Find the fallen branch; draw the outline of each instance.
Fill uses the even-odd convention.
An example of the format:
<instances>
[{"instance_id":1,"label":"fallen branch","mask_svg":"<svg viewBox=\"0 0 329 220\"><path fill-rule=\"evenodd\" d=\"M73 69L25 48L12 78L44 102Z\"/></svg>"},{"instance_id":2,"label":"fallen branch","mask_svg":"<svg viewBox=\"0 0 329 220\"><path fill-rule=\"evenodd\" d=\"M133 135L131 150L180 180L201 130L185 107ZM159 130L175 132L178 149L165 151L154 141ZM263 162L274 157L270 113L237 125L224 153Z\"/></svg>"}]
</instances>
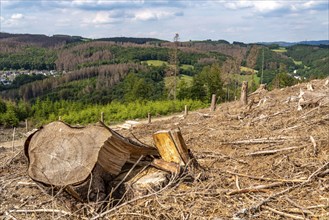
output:
<instances>
[{"instance_id":1,"label":"fallen branch","mask_svg":"<svg viewBox=\"0 0 329 220\"><path fill-rule=\"evenodd\" d=\"M279 152L292 150L296 149L300 149L304 147L287 147L289 148L284 148L272 150L260 151L249 153L245 155L248 156L252 156L267 155L274 154Z\"/></svg>"},{"instance_id":2,"label":"fallen branch","mask_svg":"<svg viewBox=\"0 0 329 220\"><path fill-rule=\"evenodd\" d=\"M279 215L290 218L295 219L299 219L304 220L304 217L300 216L294 215L287 213L279 211L268 206L262 206L262 209L268 210Z\"/></svg>"},{"instance_id":3,"label":"fallen branch","mask_svg":"<svg viewBox=\"0 0 329 220\"><path fill-rule=\"evenodd\" d=\"M269 115L261 117L256 118L251 121L253 123L257 121L273 117L279 115L283 114L284 113L290 111L288 110L282 110L284 111L277 112L271 115Z\"/></svg>"},{"instance_id":4,"label":"fallen branch","mask_svg":"<svg viewBox=\"0 0 329 220\"><path fill-rule=\"evenodd\" d=\"M8 219L17 220L17 219L6 211L5 213L4 213L6 217L3 219Z\"/></svg>"},{"instance_id":5,"label":"fallen branch","mask_svg":"<svg viewBox=\"0 0 329 220\"><path fill-rule=\"evenodd\" d=\"M262 207L266 204L273 199L290 192L297 188L303 187L305 185L311 182L312 181L321 174L323 169L327 169L329 166L329 162L327 162L310 175L307 180L301 183L288 188L282 191L276 193L272 195L261 201L255 205L251 207L240 211L233 216L235 216L239 217L249 215L251 214L252 215L256 213L260 210L260 207Z\"/></svg>"},{"instance_id":6,"label":"fallen branch","mask_svg":"<svg viewBox=\"0 0 329 220\"><path fill-rule=\"evenodd\" d=\"M65 210L51 209L35 209L31 210L19 209L21 210L17 209L19 210L9 210L9 213L58 213L64 215L70 215L71 217L72 213L71 212L63 211Z\"/></svg>"},{"instance_id":7,"label":"fallen branch","mask_svg":"<svg viewBox=\"0 0 329 220\"><path fill-rule=\"evenodd\" d=\"M278 138L272 137L268 137L270 138L264 138L254 139L244 140L229 142L221 142L221 144L257 144L272 143L276 143L285 142L287 140L291 139L295 139L295 140L299 138L300 137L276 137Z\"/></svg>"},{"instance_id":8,"label":"fallen branch","mask_svg":"<svg viewBox=\"0 0 329 220\"><path fill-rule=\"evenodd\" d=\"M232 191L227 193L229 195L233 195L246 193L255 192L264 192L264 189L267 189L276 187L288 184L285 182L276 182L266 185L259 185L255 187L242 189Z\"/></svg>"},{"instance_id":9,"label":"fallen branch","mask_svg":"<svg viewBox=\"0 0 329 220\"><path fill-rule=\"evenodd\" d=\"M250 178L251 179L267 181L281 182L288 183L301 183L305 182L305 180L295 179L275 179L262 177L258 177L244 174L237 173L229 171L223 171L230 174L239 176L244 177Z\"/></svg>"}]
</instances>

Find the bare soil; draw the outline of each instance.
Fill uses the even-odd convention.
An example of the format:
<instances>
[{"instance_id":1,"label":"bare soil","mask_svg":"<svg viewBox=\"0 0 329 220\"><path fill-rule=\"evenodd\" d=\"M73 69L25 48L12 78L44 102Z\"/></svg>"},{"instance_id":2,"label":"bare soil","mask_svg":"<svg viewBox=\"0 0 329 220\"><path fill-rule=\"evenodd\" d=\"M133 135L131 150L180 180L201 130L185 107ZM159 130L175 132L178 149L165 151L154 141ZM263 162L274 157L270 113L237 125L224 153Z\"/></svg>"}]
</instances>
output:
<instances>
[{"instance_id":1,"label":"bare soil","mask_svg":"<svg viewBox=\"0 0 329 220\"><path fill-rule=\"evenodd\" d=\"M300 89L306 92L306 83L279 90L251 95L250 100L254 99L254 104L247 107L240 105L238 101L218 105L215 112L205 109L195 112L190 112L187 117L178 116L140 125L129 130L118 131L123 135L153 146L152 134L156 131L180 127L187 145L207 172L209 178L188 183L184 178L160 191L110 206L105 210L99 211L99 204L84 204L76 201L64 193L50 195L42 191L27 175L27 163L21 143L12 148L9 141L4 148L2 142L12 140L12 130L0 131L8 135L1 133L0 152L0 215L5 219L86 219L98 218L100 213L103 219L329 219L329 85L325 85L325 80L312 81L314 93L327 95L317 103L305 106L302 110L297 111Z\"/></svg>"}]
</instances>

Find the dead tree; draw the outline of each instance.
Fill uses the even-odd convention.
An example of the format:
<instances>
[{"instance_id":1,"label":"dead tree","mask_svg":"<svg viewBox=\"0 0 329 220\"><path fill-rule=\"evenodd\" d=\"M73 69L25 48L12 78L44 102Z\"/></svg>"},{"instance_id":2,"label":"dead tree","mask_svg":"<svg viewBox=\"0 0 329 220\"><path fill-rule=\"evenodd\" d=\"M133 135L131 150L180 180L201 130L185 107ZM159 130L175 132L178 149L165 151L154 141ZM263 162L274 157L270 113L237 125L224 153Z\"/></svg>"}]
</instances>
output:
<instances>
[{"instance_id":1,"label":"dead tree","mask_svg":"<svg viewBox=\"0 0 329 220\"><path fill-rule=\"evenodd\" d=\"M241 89L241 96L240 100L242 105L247 105L248 103L248 99L247 95L248 89L248 83L247 81L243 81Z\"/></svg>"}]
</instances>

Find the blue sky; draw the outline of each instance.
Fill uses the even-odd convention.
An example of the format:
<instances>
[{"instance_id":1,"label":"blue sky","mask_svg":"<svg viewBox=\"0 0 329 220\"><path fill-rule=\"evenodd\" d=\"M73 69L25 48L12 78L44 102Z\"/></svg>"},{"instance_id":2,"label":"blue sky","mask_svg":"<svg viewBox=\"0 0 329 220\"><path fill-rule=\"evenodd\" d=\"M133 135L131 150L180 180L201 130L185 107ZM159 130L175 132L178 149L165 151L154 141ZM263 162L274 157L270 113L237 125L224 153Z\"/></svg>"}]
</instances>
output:
<instances>
[{"instance_id":1,"label":"blue sky","mask_svg":"<svg viewBox=\"0 0 329 220\"><path fill-rule=\"evenodd\" d=\"M223 39L230 41L254 42L267 41L295 41L329 39L329 0L318 0L310 1L306 0L284 1L263 0L265 1L239 0L230 1L226 0L194 0L188 1L182 0L60 0L0 0L1 8L0 20L1 24L0 28L1 32L44 34L48 35L59 34L77 35L92 38L125 36L130 37L153 37L172 41L175 33L179 33L181 41L210 39L214 40Z\"/></svg>"}]
</instances>

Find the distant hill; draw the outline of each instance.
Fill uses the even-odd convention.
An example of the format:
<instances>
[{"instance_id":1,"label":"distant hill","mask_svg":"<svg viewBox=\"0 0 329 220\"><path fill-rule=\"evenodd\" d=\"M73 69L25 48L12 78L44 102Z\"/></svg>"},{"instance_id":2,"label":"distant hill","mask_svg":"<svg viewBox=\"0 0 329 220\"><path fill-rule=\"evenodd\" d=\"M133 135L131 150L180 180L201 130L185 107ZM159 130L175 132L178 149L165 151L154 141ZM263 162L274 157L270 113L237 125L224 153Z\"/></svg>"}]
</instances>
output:
<instances>
[{"instance_id":1,"label":"distant hill","mask_svg":"<svg viewBox=\"0 0 329 220\"><path fill-rule=\"evenodd\" d=\"M112 37L108 38L103 38L95 39L95 41L106 41L117 42L128 43L143 44L153 42L151 43L160 42L166 42L166 41L154 38L144 38L126 37Z\"/></svg>"},{"instance_id":2,"label":"distant hill","mask_svg":"<svg viewBox=\"0 0 329 220\"><path fill-rule=\"evenodd\" d=\"M21 43L37 45L39 46L46 47L54 46L60 44L79 42L83 40L83 38L79 36L59 35L48 36L39 34L12 34L8 33L0 32L0 41L4 42Z\"/></svg>"},{"instance_id":3,"label":"distant hill","mask_svg":"<svg viewBox=\"0 0 329 220\"><path fill-rule=\"evenodd\" d=\"M288 47L296 45L310 45L314 46L325 45L329 45L329 40L320 40L316 41L308 41L292 42L286 42L282 41L274 42L260 42L256 44L268 45L272 45L275 44L280 46L283 47Z\"/></svg>"}]
</instances>

